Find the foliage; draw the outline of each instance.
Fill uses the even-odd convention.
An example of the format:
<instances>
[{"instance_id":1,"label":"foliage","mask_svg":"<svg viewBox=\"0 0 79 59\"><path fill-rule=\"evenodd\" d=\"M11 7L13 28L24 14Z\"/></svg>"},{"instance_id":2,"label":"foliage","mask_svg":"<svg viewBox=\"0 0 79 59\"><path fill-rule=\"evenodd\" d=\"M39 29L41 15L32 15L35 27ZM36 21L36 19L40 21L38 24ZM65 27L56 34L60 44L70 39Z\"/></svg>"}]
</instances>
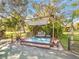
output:
<instances>
[{"instance_id":1,"label":"foliage","mask_svg":"<svg viewBox=\"0 0 79 59\"><path fill-rule=\"evenodd\" d=\"M73 12L73 16L74 16L78 17L79 15L79 9L78 9L74 11Z\"/></svg>"},{"instance_id":2,"label":"foliage","mask_svg":"<svg viewBox=\"0 0 79 59\"><path fill-rule=\"evenodd\" d=\"M61 37L62 33L62 29L60 21L55 21L54 24L54 31L55 33L53 34L59 37Z\"/></svg>"},{"instance_id":3,"label":"foliage","mask_svg":"<svg viewBox=\"0 0 79 59\"><path fill-rule=\"evenodd\" d=\"M52 2L59 2L61 0L52 0Z\"/></svg>"},{"instance_id":4,"label":"foliage","mask_svg":"<svg viewBox=\"0 0 79 59\"><path fill-rule=\"evenodd\" d=\"M31 25L28 27L30 31L30 33L31 31L33 35L36 35L40 30L41 32L41 26L31 26Z\"/></svg>"},{"instance_id":5,"label":"foliage","mask_svg":"<svg viewBox=\"0 0 79 59\"><path fill-rule=\"evenodd\" d=\"M71 6L75 6L74 7L78 5L79 4L75 2L71 4Z\"/></svg>"}]
</instances>

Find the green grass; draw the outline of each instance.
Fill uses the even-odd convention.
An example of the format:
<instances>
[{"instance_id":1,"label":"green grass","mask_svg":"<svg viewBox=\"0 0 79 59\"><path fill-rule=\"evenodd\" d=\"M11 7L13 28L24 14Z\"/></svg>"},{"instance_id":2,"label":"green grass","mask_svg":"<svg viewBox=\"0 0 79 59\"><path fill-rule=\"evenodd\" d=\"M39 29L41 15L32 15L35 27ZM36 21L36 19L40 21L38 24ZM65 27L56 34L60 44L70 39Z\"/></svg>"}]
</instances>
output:
<instances>
[{"instance_id":1,"label":"green grass","mask_svg":"<svg viewBox=\"0 0 79 59\"><path fill-rule=\"evenodd\" d=\"M68 47L68 33L66 33L68 32L64 33L60 39L60 41L65 49L69 48ZM76 31L75 34L73 36L73 40L76 41L78 42L75 44L79 43L79 34L76 34Z\"/></svg>"}]
</instances>

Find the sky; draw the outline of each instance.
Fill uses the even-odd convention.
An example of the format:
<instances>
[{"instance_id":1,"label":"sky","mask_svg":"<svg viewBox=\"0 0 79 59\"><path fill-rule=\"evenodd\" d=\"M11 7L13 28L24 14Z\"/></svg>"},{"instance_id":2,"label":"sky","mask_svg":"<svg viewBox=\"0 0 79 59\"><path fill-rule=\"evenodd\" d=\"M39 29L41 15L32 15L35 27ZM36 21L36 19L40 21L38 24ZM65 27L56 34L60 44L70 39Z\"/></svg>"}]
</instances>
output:
<instances>
[{"instance_id":1,"label":"sky","mask_svg":"<svg viewBox=\"0 0 79 59\"><path fill-rule=\"evenodd\" d=\"M72 13L72 11L78 9L79 7L79 0L59 0L61 1L55 4L58 8L61 8L61 9L60 13L63 13L66 17L70 17ZM36 14L36 10L32 7L32 2L34 2L40 4L42 2L40 1L45 1L42 3L46 4L50 4L48 3L52 1L52 0L28 0L28 4L26 4L25 9L26 9L24 13L23 14L24 16L33 15L35 12ZM11 12L11 10L13 7L7 2L11 0L1 0L0 1L1 4L1 1L3 1L7 4L5 4L5 9L7 12ZM78 3L78 6L74 6L74 7L70 5L75 2L76 2ZM20 7L16 7L17 12L18 11ZM7 15L5 12L3 15ZM27 0L24 0L25 3ZM0 15L2 14L1 12ZM52 2L51 4L53 4ZM10 8L11 6L12 8ZM60 7L64 7L62 8Z\"/></svg>"}]
</instances>

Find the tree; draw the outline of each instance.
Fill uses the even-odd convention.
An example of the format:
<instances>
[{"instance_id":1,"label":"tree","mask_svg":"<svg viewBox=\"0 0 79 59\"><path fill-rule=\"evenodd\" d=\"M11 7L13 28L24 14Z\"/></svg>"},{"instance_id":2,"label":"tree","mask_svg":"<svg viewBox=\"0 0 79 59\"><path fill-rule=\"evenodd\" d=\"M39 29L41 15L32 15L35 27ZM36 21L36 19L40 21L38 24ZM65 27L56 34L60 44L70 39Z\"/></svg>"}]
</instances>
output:
<instances>
[{"instance_id":1,"label":"tree","mask_svg":"<svg viewBox=\"0 0 79 59\"><path fill-rule=\"evenodd\" d=\"M5 34L5 30L3 21L2 20L1 18L0 21L0 41L3 37L4 39Z\"/></svg>"}]
</instances>

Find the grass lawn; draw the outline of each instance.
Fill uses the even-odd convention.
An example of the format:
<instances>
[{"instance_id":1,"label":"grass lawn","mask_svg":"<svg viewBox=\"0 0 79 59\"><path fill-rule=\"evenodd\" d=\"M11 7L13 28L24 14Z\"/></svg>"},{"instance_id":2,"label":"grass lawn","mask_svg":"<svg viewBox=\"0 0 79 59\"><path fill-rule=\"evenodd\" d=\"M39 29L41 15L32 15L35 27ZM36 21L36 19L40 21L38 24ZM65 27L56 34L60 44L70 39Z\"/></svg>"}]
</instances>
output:
<instances>
[{"instance_id":1,"label":"grass lawn","mask_svg":"<svg viewBox=\"0 0 79 59\"><path fill-rule=\"evenodd\" d=\"M65 49L69 48L68 47L68 32L64 32L66 33L63 33L62 38L61 36L60 41ZM79 32L74 32L74 36L73 37L74 39L72 40L76 41L77 39L77 43L75 43L75 44L79 43Z\"/></svg>"}]
</instances>

